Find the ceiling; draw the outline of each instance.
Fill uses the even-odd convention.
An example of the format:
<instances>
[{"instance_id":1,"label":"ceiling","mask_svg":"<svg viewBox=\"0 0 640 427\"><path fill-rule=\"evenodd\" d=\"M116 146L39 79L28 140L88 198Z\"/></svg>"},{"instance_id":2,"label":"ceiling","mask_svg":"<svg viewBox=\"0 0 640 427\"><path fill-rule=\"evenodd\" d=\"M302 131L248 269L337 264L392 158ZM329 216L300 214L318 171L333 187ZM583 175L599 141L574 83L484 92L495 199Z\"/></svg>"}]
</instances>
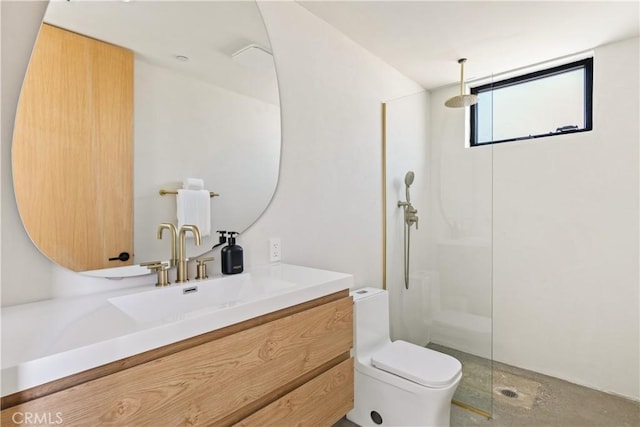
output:
<instances>
[{"instance_id":1,"label":"ceiling","mask_svg":"<svg viewBox=\"0 0 640 427\"><path fill-rule=\"evenodd\" d=\"M297 0L299 4L428 90L455 83L459 80L458 58L466 57L465 74L467 80L485 77L591 49L604 44L640 35L640 1L457 1L421 1ZM268 38L254 2L244 1L201 1L187 2L138 0L132 1L51 0L45 21L131 49L149 60L224 87L277 104L277 89L273 70L243 68L231 60L231 54L244 46L254 43L269 48ZM189 56L190 62L176 62L176 55Z\"/></svg>"},{"instance_id":2,"label":"ceiling","mask_svg":"<svg viewBox=\"0 0 640 427\"><path fill-rule=\"evenodd\" d=\"M50 0L44 18L45 22L132 50L138 58L215 85L277 105L279 101L277 84L273 60L270 54L263 55L262 62L251 61L253 49L245 49L251 46L259 46L261 52L270 51L269 40L258 8L254 2L244 1L166 1L138 0L132 1ZM244 54L236 54L243 50Z\"/></svg>"},{"instance_id":3,"label":"ceiling","mask_svg":"<svg viewBox=\"0 0 640 427\"><path fill-rule=\"evenodd\" d=\"M604 44L640 35L640 1L630 1L408 1L388 0L384 1L298 1L298 3L395 68L427 89L431 89L459 82L459 58L466 57L465 74L466 79L481 78L588 50Z\"/></svg>"}]
</instances>

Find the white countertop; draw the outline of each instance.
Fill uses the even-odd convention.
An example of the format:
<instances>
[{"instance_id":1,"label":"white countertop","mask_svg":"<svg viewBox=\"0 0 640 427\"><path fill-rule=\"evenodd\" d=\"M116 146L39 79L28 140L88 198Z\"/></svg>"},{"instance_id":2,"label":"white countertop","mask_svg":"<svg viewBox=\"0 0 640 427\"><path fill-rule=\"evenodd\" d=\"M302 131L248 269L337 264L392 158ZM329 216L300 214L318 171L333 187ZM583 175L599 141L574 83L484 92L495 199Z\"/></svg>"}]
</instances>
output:
<instances>
[{"instance_id":1,"label":"white countertop","mask_svg":"<svg viewBox=\"0 0 640 427\"><path fill-rule=\"evenodd\" d=\"M222 285L225 280L249 279L253 277L288 282L293 286L245 297L226 304L198 310L191 313L145 322L138 322L111 303L109 299L141 292L165 291L170 288L140 287L80 297L55 299L2 308L2 330L1 391L4 396L146 351L333 293L353 286L353 277L347 274L285 264L275 264L254 269L240 275L216 277L205 281L191 281L184 285L174 285L170 287L187 287L201 284Z\"/></svg>"}]
</instances>

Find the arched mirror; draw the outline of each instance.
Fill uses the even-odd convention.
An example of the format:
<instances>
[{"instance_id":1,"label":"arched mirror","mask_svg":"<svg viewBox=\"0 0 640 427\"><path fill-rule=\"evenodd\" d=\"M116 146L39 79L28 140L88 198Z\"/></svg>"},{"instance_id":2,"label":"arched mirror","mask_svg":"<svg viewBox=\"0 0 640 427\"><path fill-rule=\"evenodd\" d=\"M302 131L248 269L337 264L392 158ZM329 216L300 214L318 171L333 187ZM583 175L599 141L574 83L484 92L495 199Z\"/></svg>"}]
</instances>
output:
<instances>
[{"instance_id":1,"label":"arched mirror","mask_svg":"<svg viewBox=\"0 0 640 427\"><path fill-rule=\"evenodd\" d=\"M211 231L197 247L191 238L187 243L187 255L192 258L208 251L218 240L215 230L243 231L261 215L274 193L278 178L281 142L279 97L274 65L268 36L255 2L67 1L51 0L27 71L17 111L12 152L13 179L19 211L26 229L35 245L51 260L71 270L104 277L122 277L148 273L139 263L170 259L170 236L157 239L158 224L165 222L177 224L175 192L190 178L202 180L205 189L218 195L210 199ZM131 253L128 261L119 259L122 252ZM107 118L95 119L108 110ZM87 254L99 260L85 260Z\"/></svg>"}]
</instances>

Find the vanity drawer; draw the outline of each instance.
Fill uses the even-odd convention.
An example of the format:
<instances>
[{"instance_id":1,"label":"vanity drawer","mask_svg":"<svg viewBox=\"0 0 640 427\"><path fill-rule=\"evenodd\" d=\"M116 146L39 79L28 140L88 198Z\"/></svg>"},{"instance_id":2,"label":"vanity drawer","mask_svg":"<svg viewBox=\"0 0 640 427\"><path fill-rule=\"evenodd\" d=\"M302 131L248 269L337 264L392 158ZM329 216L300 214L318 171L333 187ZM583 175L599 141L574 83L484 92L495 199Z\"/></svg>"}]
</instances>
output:
<instances>
[{"instance_id":1,"label":"vanity drawer","mask_svg":"<svg viewBox=\"0 0 640 427\"><path fill-rule=\"evenodd\" d=\"M238 422L326 372L349 361L349 352L352 345L352 300L348 296L261 324L258 320L253 327L168 355L2 410L2 425L16 425L16 413L47 414L66 425L230 425Z\"/></svg>"},{"instance_id":2,"label":"vanity drawer","mask_svg":"<svg viewBox=\"0 0 640 427\"><path fill-rule=\"evenodd\" d=\"M238 423L235 427L253 427L276 426L281 427L305 425L310 426L330 426L334 424L353 408L354 402L353 358L350 358L320 375Z\"/></svg>"}]
</instances>

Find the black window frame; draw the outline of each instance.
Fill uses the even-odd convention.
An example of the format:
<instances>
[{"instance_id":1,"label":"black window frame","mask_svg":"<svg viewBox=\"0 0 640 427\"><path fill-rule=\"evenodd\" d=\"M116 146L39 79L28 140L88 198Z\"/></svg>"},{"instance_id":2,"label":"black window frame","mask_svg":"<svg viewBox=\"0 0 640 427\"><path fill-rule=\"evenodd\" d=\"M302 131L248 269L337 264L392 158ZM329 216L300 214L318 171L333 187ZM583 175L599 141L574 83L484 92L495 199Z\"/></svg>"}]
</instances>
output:
<instances>
[{"instance_id":1,"label":"black window frame","mask_svg":"<svg viewBox=\"0 0 640 427\"><path fill-rule=\"evenodd\" d=\"M470 147L493 145L499 143L526 140L573 133L591 131L593 127L592 119L593 115L593 57L589 57L584 59L542 70L471 88L470 93L476 95L498 89L525 83L580 69L584 69L585 73L584 86L584 128L574 129L556 130L555 132L511 138L502 140L494 140L487 142L477 143L477 130L478 110L477 105L472 105L470 111Z\"/></svg>"}]
</instances>

